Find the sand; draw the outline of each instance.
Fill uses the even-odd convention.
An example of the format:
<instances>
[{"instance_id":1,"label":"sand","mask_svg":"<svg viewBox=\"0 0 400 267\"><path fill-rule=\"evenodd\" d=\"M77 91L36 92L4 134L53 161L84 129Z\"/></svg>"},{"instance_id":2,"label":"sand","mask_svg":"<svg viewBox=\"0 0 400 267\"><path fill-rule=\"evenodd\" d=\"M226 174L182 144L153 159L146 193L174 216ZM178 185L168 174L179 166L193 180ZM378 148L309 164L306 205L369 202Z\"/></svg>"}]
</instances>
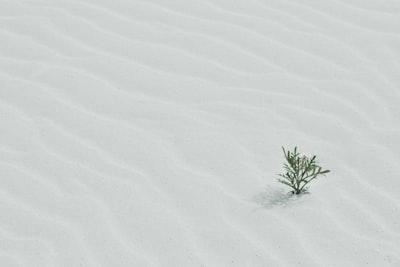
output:
<instances>
[{"instance_id":1,"label":"sand","mask_svg":"<svg viewBox=\"0 0 400 267\"><path fill-rule=\"evenodd\" d=\"M170 0L114 1L86 0L50 1L0 1L0 266L53 266L166 267L375 266L400 266L400 2L393 0L229 0L184 1ZM277 182L284 160L281 146L291 149L296 145L303 154L316 155L321 166L332 171L312 182L308 194L291 197L289 188Z\"/></svg>"}]
</instances>

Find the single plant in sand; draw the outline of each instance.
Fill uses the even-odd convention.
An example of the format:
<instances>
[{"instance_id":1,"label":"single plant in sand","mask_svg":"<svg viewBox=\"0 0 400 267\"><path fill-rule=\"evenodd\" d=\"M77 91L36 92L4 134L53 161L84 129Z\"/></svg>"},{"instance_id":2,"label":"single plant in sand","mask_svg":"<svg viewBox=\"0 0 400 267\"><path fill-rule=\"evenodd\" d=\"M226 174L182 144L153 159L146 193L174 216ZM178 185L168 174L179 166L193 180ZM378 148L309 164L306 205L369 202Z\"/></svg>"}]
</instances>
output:
<instances>
[{"instance_id":1,"label":"single plant in sand","mask_svg":"<svg viewBox=\"0 0 400 267\"><path fill-rule=\"evenodd\" d=\"M300 155L297 151L297 147L295 147L293 152L289 151L286 151L284 147L282 147L287 163L284 163L283 167L286 172L278 175L282 177L282 179L278 179L278 181L292 188L294 190L290 191L294 194L300 194L306 190L305 186L310 182L319 176L330 172L329 170L322 170L322 168L316 164L316 155L310 158L304 155Z\"/></svg>"}]
</instances>

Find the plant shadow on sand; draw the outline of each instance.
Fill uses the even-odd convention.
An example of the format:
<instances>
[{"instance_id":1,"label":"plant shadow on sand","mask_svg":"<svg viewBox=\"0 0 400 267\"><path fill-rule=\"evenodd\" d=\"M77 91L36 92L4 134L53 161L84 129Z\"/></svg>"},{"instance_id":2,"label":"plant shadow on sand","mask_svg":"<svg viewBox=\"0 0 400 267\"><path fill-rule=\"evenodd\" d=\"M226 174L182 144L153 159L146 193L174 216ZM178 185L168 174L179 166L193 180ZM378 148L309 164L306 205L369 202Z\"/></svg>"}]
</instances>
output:
<instances>
[{"instance_id":1,"label":"plant shadow on sand","mask_svg":"<svg viewBox=\"0 0 400 267\"><path fill-rule=\"evenodd\" d=\"M259 193L254 196L253 197L253 201L258 204L261 208L270 209L276 207L286 207L294 205L298 203L302 195L309 194L308 192L305 192L301 194L297 195L292 193L293 192L288 192L281 188L275 188L268 186L265 190L265 191Z\"/></svg>"}]
</instances>

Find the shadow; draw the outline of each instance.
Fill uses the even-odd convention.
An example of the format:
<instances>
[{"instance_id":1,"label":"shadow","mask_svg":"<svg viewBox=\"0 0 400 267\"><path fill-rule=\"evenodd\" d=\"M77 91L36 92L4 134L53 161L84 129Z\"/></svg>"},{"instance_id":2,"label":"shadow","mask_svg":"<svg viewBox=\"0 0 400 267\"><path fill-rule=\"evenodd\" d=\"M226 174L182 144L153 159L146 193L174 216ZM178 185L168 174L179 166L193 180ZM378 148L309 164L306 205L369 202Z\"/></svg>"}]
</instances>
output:
<instances>
[{"instance_id":1,"label":"shadow","mask_svg":"<svg viewBox=\"0 0 400 267\"><path fill-rule=\"evenodd\" d=\"M305 192L301 194L297 195L296 195L281 188L274 188L270 186L268 186L265 190L265 191L259 193L254 196L253 197L253 201L259 205L263 208L269 209L275 207L287 207L292 205L296 203L298 203L300 197L305 194L310 194L307 192Z\"/></svg>"}]
</instances>

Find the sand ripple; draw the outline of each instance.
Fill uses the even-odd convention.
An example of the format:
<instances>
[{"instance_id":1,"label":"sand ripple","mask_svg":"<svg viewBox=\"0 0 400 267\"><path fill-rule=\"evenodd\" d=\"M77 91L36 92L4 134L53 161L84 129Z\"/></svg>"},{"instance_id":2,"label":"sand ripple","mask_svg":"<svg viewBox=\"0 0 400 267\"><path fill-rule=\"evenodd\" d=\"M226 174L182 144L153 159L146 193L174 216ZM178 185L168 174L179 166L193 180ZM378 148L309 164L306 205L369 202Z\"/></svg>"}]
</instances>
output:
<instances>
[{"instance_id":1,"label":"sand ripple","mask_svg":"<svg viewBox=\"0 0 400 267\"><path fill-rule=\"evenodd\" d=\"M23 0L0 2L0 212L0 266L247 266L400 266L400 199L399 194L400 152L400 53L400 5L397 1L357 0L311 1L307 0L197 1L46 1ZM282 163L281 146L299 146L301 150L319 155L321 163L333 172L312 185L311 193L295 199L275 182Z\"/></svg>"}]
</instances>

